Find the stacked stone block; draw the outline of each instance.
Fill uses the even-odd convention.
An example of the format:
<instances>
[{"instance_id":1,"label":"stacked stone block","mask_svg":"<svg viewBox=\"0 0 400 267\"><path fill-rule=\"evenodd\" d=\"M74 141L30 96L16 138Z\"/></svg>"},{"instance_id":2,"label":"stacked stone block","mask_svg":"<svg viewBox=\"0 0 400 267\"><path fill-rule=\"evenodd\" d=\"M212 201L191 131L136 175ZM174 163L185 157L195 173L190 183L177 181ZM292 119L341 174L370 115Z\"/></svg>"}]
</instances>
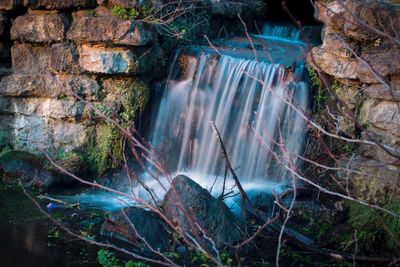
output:
<instances>
[{"instance_id":1,"label":"stacked stone block","mask_svg":"<svg viewBox=\"0 0 400 267\"><path fill-rule=\"evenodd\" d=\"M2 134L2 141L16 149L32 152L36 154L48 153L56 157L61 154L72 153L84 154L95 146L102 146L102 153L109 153L112 157L112 140L98 140L106 124L96 113L94 109L115 118L126 126L130 124L143 109L149 95L148 83L153 68L162 54L158 46L156 33L152 27L141 22L133 20L126 20L115 17L108 8L114 4L124 6L124 1L99 1L100 5L94 0L36 0L26 1L8 0L0 2L0 36L5 32L2 22L3 15L7 12L26 10L24 14L14 19L9 33L13 42L11 50L12 73L2 78L0 82L0 130ZM109 149L99 142L109 142Z\"/></svg>"},{"instance_id":2,"label":"stacked stone block","mask_svg":"<svg viewBox=\"0 0 400 267\"><path fill-rule=\"evenodd\" d=\"M386 1L357 0L344 1L330 1L318 0L316 4L316 18L324 23L323 44L313 48L307 60L314 69L331 75L338 83L337 95L357 116L362 127L361 138L374 140L380 144L389 146L397 150L396 154L400 155L400 48L398 34L400 30L400 6ZM362 145L357 154L361 156L352 161L355 165L349 167L358 168L363 172L371 175L357 175L353 177L355 193L361 197L373 199L386 190L398 190L400 182L400 170L397 158L390 155L378 146ZM339 130L346 135L356 137L354 131L354 123L348 118L338 115L338 121ZM344 176L349 174L344 172Z\"/></svg>"}]
</instances>

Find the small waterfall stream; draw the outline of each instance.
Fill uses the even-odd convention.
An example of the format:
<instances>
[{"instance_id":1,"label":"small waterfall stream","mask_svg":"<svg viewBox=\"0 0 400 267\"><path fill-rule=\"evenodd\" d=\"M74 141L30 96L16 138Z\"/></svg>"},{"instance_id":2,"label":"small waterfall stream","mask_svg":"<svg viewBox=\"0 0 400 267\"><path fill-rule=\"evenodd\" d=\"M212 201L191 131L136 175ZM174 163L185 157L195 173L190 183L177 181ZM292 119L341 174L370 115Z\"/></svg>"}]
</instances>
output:
<instances>
[{"instance_id":1,"label":"small waterfall stream","mask_svg":"<svg viewBox=\"0 0 400 267\"><path fill-rule=\"evenodd\" d=\"M304 141L304 121L287 103L292 104L303 111L307 110L308 103L307 99L308 95L307 84L301 80L304 67L302 62L296 62L292 69L278 62L272 63L243 58L229 55L219 55L212 51L206 49L194 56L186 56L185 70L171 75L162 98L151 140L153 146L169 158L171 170L179 173L186 172L195 172L201 175L224 175L225 164L220 152L220 146L210 122L214 122L222 136L232 164L237 168L236 172L241 179L248 180L261 178L276 181L284 181L288 174L277 165L271 152L282 154L276 147L278 142L282 143L291 154L295 162L295 155L301 153ZM173 64L172 69L179 69L179 59Z\"/></svg>"}]
</instances>

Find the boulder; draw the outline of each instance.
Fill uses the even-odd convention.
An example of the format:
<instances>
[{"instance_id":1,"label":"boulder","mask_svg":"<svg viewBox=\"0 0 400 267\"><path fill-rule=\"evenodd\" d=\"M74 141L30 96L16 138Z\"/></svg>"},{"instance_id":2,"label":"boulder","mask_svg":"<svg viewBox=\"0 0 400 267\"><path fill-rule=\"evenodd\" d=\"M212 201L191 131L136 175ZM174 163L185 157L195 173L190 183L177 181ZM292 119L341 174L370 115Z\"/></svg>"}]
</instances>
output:
<instances>
[{"instance_id":1,"label":"boulder","mask_svg":"<svg viewBox=\"0 0 400 267\"><path fill-rule=\"evenodd\" d=\"M395 101L400 102L400 87L398 87L392 86L391 90L382 84L373 84L364 88L364 91L367 95L370 98L382 100Z\"/></svg>"},{"instance_id":2,"label":"boulder","mask_svg":"<svg viewBox=\"0 0 400 267\"><path fill-rule=\"evenodd\" d=\"M39 9L57 10L68 9L69 9L92 8L97 6L97 4L96 0L36 0L32 1L32 8Z\"/></svg>"},{"instance_id":3,"label":"boulder","mask_svg":"<svg viewBox=\"0 0 400 267\"><path fill-rule=\"evenodd\" d=\"M100 90L100 87L96 80L86 76L68 75L53 75L49 73L43 74L14 74L4 77L0 82L0 93L2 96L21 97L36 97L53 98L65 96L71 96L71 92L78 94L88 100L97 100L97 96Z\"/></svg>"},{"instance_id":4,"label":"boulder","mask_svg":"<svg viewBox=\"0 0 400 267\"><path fill-rule=\"evenodd\" d=\"M53 186L60 184L71 182L73 178L65 176L59 175L45 168L42 160L41 160L36 156L30 153L21 151L13 150L9 150L0 154L0 171L3 175L3 179L7 182L18 183L19 178L25 187L35 186L41 189L46 189Z\"/></svg>"},{"instance_id":5,"label":"boulder","mask_svg":"<svg viewBox=\"0 0 400 267\"><path fill-rule=\"evenodd\" d=\"M39 13L39 14L31 12L19 17L15 19L11 28L11 36L12 40L16 40L26 42L43 42L47 43L51 42L60 41L64 39L65 33L65 26L67 22L67 18L64 14L52 13Z\"/></svg>"},{"instance_id":6,"label":"boulder","mask_svg":"<svg viewBox=\"0 0 400 267\"><path fill-rule=\"evenodd\" d=\"M48 66L50 71L54 73L60 74L64 73L75 74L79 74L80 70L79 69L79 65L78 61L79 59L79 55L77 50L75 46L71 44L55 44L50 47L49 61Z\"/></svg>"},{"instance_id":7,"label":"boulder","mask_svg":"<svg viewBox=\"0 0 400 267\"><path fill-rule=\"evenodd\" d=\"M355 42L349 38L344 36L343 34L333 31L330 27L325 27L324 29L322 49L339 57L345 57L350 58L354 57L354 55L351 51L352 49L355 53L359 53L358 48L356 42Z\"/></svg>"},{"instance_id":8,"label":"boulder","mask_svg":"<svg viewBox=\"0 0 400 267\"><path fill-rule=\"evenodd\" d=\"M146 251L149 251L149 247L143 242L142 237L154 250L166 251L169 249L170 237L169 232L166 227L157 216L153 213L144 209L136 207L130 207L124 209L125 216L122 212L114 213L111 218L107 219L103 224L100 231L102 235L118 239L132 243L136 246L141 248Z\"/></svg>"},{"instance_id":9,"label":"boulder","mask_svg":"<svg viewBox=\"0 0 400 267\"><path fill-rule=\"evenodd\" d=\"M75 41L84 43L91 42L108 42L116 44L139 46L145 46L153 43L155 38L155 32L150 27L150 26L134 20L126 20L117 18L113 16L83 16L75 18L71 28L67 35L68 38Z\"/></svg>"},{"instance_id":10,"label":"boulder","mask_svg":"<svg viewBox=\"0 0 400 267\"><path fill-rule=\"evenodd\" d=\"M208 237L214 241L217 248L223 247L225 243L233 244L241 239L241 232L239 227L239 223L234 215L225 204L221 201L212 197L208 191L189 178L183 175L179 175L173 180L171 188L167 193L164 198L163 210L166 217L176 224L177 227L195 236L202 237L204 231ZM203 237L201 241L209 247L212 245ZM192 223L187 219L186 214L192 218Z\"/></svg>"}]
</instances>

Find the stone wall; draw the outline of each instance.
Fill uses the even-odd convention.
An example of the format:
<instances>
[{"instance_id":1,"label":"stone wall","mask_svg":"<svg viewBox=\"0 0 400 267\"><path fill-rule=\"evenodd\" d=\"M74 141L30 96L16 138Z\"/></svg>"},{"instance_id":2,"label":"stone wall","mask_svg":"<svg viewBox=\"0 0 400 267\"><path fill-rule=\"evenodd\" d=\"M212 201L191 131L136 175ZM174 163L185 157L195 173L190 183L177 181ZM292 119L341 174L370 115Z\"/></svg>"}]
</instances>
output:
<instances>
[{"instance_id":1,"label":"stone wall","mask_svg":"<svg viewBox=\"0 0 400 267\"><path fill-rule=\"evenodd\" d=\"M334 91L343 104L339 104L339 109L348 109L356 115L357 123L343 113L337 111L337 132L348 137L372 140L380 144L389 146L398 151L391 151L399 156L400 142L400 46L398 35L400 28L400 5L387 1L365 0L353 0L341 1L316 1L316 18L324 23L323 44L313 48L307 60L314 69L332 76L334 80ZM360 145L355 152L356 157L350 160L350 166L370 175L352 175L354 191L358 196L374 200L382 193L388 190L398 191L400 184L400 174L399 157L394 157L377 145ZM349 173L343 173L344 177Z\"/></svg>"},{"instance_id":2,"label":"stone wall","mask_svg":"<svg viewBox=\"0 0 400 267\"><path fill-rule=\"evenodd\" d=\"M95 0L57 1L38 0L28 4L17 1L0 1L0 36L8 35L8 18L14 16L9 35L13 43L10 50L2 49L5 44L0 43L0 57L10 55L12 64L11 74L3 77L0 83L0 126L2 146L6 144L14 149L27 151L37 154L47 153L56 158L63 158L77 154L93 163L94 170L101 172L110 167L116 167L117 161L112 155L121 149L121 138L116 128L102 119L93 111L96 109L115 118L121 123L127 125L133 122L144 108L149 97L148 79L149 73L163 56L157 45L157 38L154 28L134 20L124 20L114 16L105 6L99 6Z\"/></svg>"}]
</instances>

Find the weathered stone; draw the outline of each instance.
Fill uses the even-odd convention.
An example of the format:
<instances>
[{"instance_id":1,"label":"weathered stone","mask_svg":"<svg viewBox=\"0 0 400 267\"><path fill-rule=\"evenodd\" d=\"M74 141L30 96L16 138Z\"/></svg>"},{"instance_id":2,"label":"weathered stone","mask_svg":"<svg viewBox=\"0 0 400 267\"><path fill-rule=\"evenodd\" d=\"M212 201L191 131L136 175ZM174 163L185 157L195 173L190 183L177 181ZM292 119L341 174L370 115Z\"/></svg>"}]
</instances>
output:
<instances>
[{"instance_id":1,"label":"weathered stone","mask_svg":"<svg viewBox=\"0 0 400 267\"><path fill-rule=\"evenodd\" d=\"M0 121L7 131L12 133L12 144L14 149L26 151L36 154L44 152L58 155L58 152L62 150L67 153L73 151L78 151L88 144L90 138L93 134L93 127L89 124L61 121L35 116L16 115L16 116L4 115L0 116Z\"/></svg>"},{"instance_id":2,"label":"weathered stone","mask_svg":"<svg viewBox=\"0 0 400 267\"><path fill-rule=\"evenodd\" d=\"M148 45L154 42L155 34L153 30L151 30L149 26L134 20L125 20L117 18L113 16L100 16L96 17L90 16L84 16L80 17L76 17L69 32L68 31L67 37L72 40L85 43L90 42L109 42L117 44L140 46Z\"/></svg>"},{"instance_id":3,"label":"weathered stone","mask_svg":"<svg viewBox=\"0 0 400 267\"><path fill-rule=\"evenodd\" d=\"M357 60L345 57L340 57L332 53L326 51L321 47L314 47L311 52L312 56L309 53L307 60L314 68L314 69L321 70L326 73L340 79L348 78L349 79L358 79L358 64Z\"/></svg>"},{"instance_id":4,"label":"weathered stone","mask_svg":"<svg viewBox=\"0 0 400 267\"><path fill-rule=\"evenodd\" d=\"M83 115L85 111L85 105L84 103L72 100L60 100L48 98L9 98L0 97L0 114L8 114L12 115L14 114L28 116L39 116L45 118L62 119L75 120L80 119Z\"/></svg>"},{"instance_id":5,"label":"weathered stone","mask_svg":"<svg viewBox=\"0 0 400 267\"><path fill-rule=\"evenodd\" d=\"M325 27L323 38L323 42L322 47L323 50L338 56L341 57L350 57L348 58L354 57L354 55L352 51L354 51L354 53L359 53L358 48L356 43L350 39L346 37L341 34L334 31L329 27Z\"/></svg>"},{"instance_id":6,"label":"weathered stone","mask_svg":"<svg viewBox=\"0 0 400 267\"><path fill-rule=\"evenodd\" d=\"M75 46L71 44L55 44L50 47L49 62L49 70L55 73L69 73L76 74L80 72L79 67L79 55L77 50Z\"/></svg>"},{"instance_id":7,"label":"weathered stone","mask_svg":"<svg viewBox=\"0 0 400 267\"><path fill-rule=\"evenodd\" d=\"M386 78L390 75L400 73L400 49L395 48L389 49L385 49L376 49L365 51L361 54L361 58L369 65L367 65L363 62L359 61L357 73L358 78L363 82L368 83L380 83L381 79L379 76Z\"/></svg>"},{"instance_id":8,"label":"weathered stone","mask_svg":"<svg viewBox=\"0 0 400 267\"><path fill-rule=\"evenodd\" d=\"M349 0L347 1L333 1L328 3L324 1L320 1L316 2L316 18L324 23L336 31L341 31L345 36L362 41L374 40L381 36L376 30L387 33L392 36L396 36L396 32L400 31L400 9L399 5L390 4L384 1L366 0Z\"/></svg>"},{"instance_id":9,"label":"weathered stone","mask_svg":"<svg viewBox=\"0 0 400 267\"><path fill-rule=\"evenodd\" d=\"M88 100L96 100L100 89L100 87L96 81L86 76L64 75L52 76L54 75L48 73L46 74L29 75L21 74L15 74L4 77L0 82L0 94L4 96L23 97L44 97L53 98L63 96L72 96L71 91L83 97Z\"/></svg>"},{"instance_id":10,"label":"weathered stone","mask_svg":"<svg viewBox=\"0 0 400 267\"><path fill-rule=\"evenodd\" d=\"M399 101L400 103L400 87L396 87L392 85L390 89L382 84L373 84L363 89L366 94L367 94L369 98L392 101Z\"/></svg>"},{"instance_id":11,"label":"weathered stone","mask_svg":"<svg viewBox=\"0 0 400 267\"><path fill-rule=\"evenodd\" d=\"M99 45L92 46L84 44L79 51L80 55L79 62L81 68L86 71L96 73L114 74L131 73L135 72L138 68L138 63L134 54L130 50L123 48L117 48L107 47Z\"/></svg>"},{"instance_id":12,"label":"weathered stone","mask_svg":"<svg viewBox=\"0 0 400 267\"><path fill-rule=\"evenodd\" d=\"M25 187L34 186L43 189L59 184L69 183L74 179L71 177L59 175L48 170L44 167L43 161L36 156L27 152L12 150L6 152L1 154L0 159L0 169L6 182L17 183L20 179Z\"/></svg>"},{"instance_id":13,"label":"weathered stone","mask_svg":"<svg viewBox=\"0 0 400 267\"><path fill-rule=\"evenodd\" d=\"M96 7L97 3L96 4L96 0L36 0L32 3L32 7L38 9L48 9L53 10L68 9L87 8L91 8Z\"/></svg>"},{"instance_id":14,"label":"weathered stone","mask_svg":"<svg viewBox=\"0 0 400 267\"><path fill-rule=\"evenodd\" d=\"M80 71L78 61L78 52L72 44L58 44L39 46L34 46L26 43L18 44L17 43L12 46L11 52L13 73L22 74L42 74L50 72L61 73L79 73Z\"/></svg>"},{"instance_id":15,"label":"weathered stone","mask_svg":"<svg viewBox=\"0 0 400 267\"><path fill-rule=\"evenodd\" d=\"M134 207L124 208L125 215L121 212L113 214L111 218L106 220L103 224L100 231L102 235L120 239L134 244L135 246L140 247L144 250L149 251L149 247L143 242L142 237L150 245L152 249L163 251L166 251L169 247L170 237L167 228L155 214L140 208Z\"/></svg>"},{"instance_id":16,"label":"weathered stone","mask_svg":"<svg viewBox=\"0 0 400 267\"><path fill-rule=\"evenodd\" d=\"M48 43L54 41L60 41L64 39L65 33L66 16L62 14L58 14L52 13L42 14L28 13L15 19L11 28L11 36L12 40L26 41L31 42L44 42Z\"/></svg>"},{"instance_id":17,"label":"weathered stone","mask_svg":"<svg viewBox=\"0 0 400 267\"><path fill-rule=\"evenodd\" d=\"M184 231L196 236L202 237L203 242L208 245L212 245L203 238L202 231L205 231L206 235L213 240L218 248L221 248L225 243L232 244L238 241L241 237L241 233L239 229L238 222L232 213L223 202L212 197L209 192L186 176L180 175L173 179L171 188L165 196L163 205L164 215L168 218ZM186 218L185 214L192 217L194 221L203 229L196 229L196 225L191 225ZM179 207L182 206L184 211Z\"/></svg>"},{"instance_id":18,"label":"weathered stone","mask_svg":"<svg viewBox=\"0 0 400 267\"><path fill-rule=\"evenodd\" d=\"M366 125L369 129L378 131L380 130L385 133L389 133L396 137L400 137L400 120L399 103L390 101L379 101L371 99L372 100L365 101L360 112L360 119L361 123Z\"/></svg>"},{"instance_id":19,"label":"weathered stone","mask_svg":"<svg viewBox=\"0 0 400 267\"><path fill-rule=\"evenodd\" d=\"M27 74L35 74L44 73L48 72L48 63L50 51L50 46L43 46L37 47L30 44L20 44L16 43L11 47L12 68L14 73Z\"/></svg>"},{"instance_id":20,"label":"weathered stone","mask_svg":"<svg viewBox=\"0 0 400 267\"><path fill-rule=\"evenodd\" d=\"M351 162L351 166L347 166L352 169L357 169L361 173L356 173L342 172L341 177L345 180L349 179L352 184L352 195L360 199L373 202L379 201L382 197L382 195L389 191L398 191L400 183L400 169L394 165L386 164L382 164L382 162L374 160L368 160L362 157L358 157Z\"/></svg>"}]
</instances>

